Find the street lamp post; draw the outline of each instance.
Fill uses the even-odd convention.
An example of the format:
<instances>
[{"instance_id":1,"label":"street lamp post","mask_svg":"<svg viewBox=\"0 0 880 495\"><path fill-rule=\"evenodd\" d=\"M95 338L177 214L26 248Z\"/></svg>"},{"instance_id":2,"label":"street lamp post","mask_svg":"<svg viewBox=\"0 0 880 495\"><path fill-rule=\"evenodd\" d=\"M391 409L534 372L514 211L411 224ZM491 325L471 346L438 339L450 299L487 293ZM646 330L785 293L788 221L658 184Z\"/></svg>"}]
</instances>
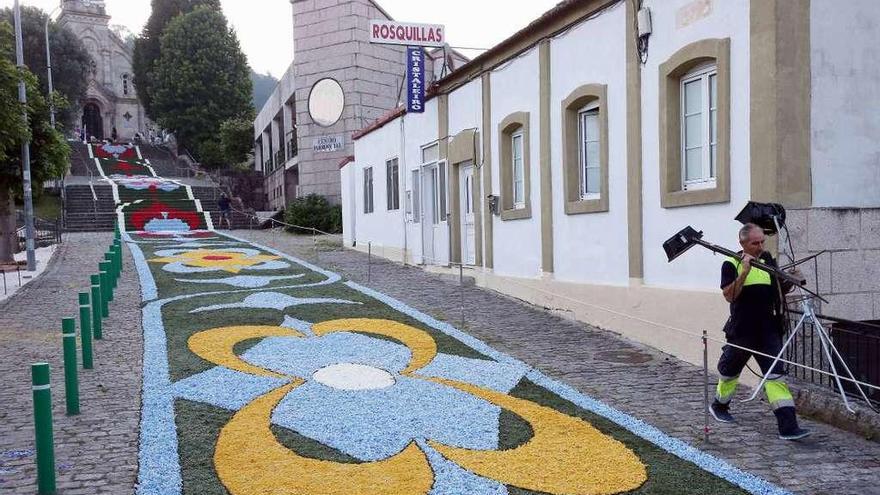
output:
<instances>
[{"instance_id":1,"label":"street lamp post","mask_svg":"<svg viewBox=\"0 0 880 495\"><path fill-rule=\"evenodd\" d=\"M27 270L32 272L36 270L34 215L31 179L29 139L22 141L22 170L25 217L27 264ZM22 35L22 30L19 0L14 1L14 15L16 46L16 59L17 65L23 75L24 65ZM22 110L24 118L24 122L28 122L25 80L22 74L19 83L19 100L22 105Z\"/></svg>"},{"instance_id":2,"label":"street lamp post","mask_svg":"<svg viewBox=\"0 0 880 495\"><path fill-rule=\"evenodd\" d=\"M50 48L49 43L49 26L52 16L61 6L60 4L47 15L44 28L45 34L46 53L47 61L47 76L50 116L50 122L53 129L55 128L56 123L54 102L52 97L53 91L53 85Z\"/></svg>"}]
</instances>

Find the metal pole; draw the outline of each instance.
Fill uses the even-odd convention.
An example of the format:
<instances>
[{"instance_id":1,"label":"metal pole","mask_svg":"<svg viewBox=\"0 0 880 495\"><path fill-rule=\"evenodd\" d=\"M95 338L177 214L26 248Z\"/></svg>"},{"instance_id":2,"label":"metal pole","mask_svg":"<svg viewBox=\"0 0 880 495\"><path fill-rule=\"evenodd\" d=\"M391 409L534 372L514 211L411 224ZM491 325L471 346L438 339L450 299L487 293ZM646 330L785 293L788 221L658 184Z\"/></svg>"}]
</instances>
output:
<instances>
[{"instance_id":1,"label":"metal pole","mask_svg":"<svg viewBox=\"0 0 880 495\"><path fill-rule=\"evenodd\" d=\"M36 453L37 461L38 494L43 495L49 495L56 493L55 463L53 433L52 406L50 383L50 371L48 363L34 363L31 367Z\"/></svg>"},{"instance_id":2,"label":"metal pole","mask_svg":"<svg viewBox=\"0 0 880 495\"><path fill-rule=\"evenodd\" d=\"M461 315L461 320L460 329L464 329L465 321L465 306L464 302L465 298L464 294L463 271L463 263L459 263L459 273L460 293Z\"/></svg>"},{"instance_id":3,"label":"metal pole","mask_svg":"<svg viewBox=\"0 0 880 495\"><path fill-rule=\"evenodd\" d=\"M371 242L368 242L368 270L367 279L368 283L370 282L371 278Z\"/></svg>"},{"instance_id":4,"label":"metal pole","mask_svg":"<svg viewBox=\"0 0 880 495\"><path fill-rule=\"evenodd\" d=\"M100 280L100 275L90 275L91 287L91 299L92 323L93 335L95 340L102 340L102 318L103 308Z\"/></svg>"},{"instance_id":5,"label":"metal pole","mask_svg":"<svg viewBox=\"0 0 880 495\"><path fill-rule=\"evenodd\" d=\"M50 122L53 129L54 129L56 124L54 103L52 97L53 91L53 84L49 38L49 26L52 13L59 8L57 7L53 11L48 14L46 20L44 28L45 32L46 53L47 63L47 77L49 102L50 116Z\"/></svg>"},{"instance_id":6,"label":"metal pole","mask_svg":"<svg viewBox=\"0 0 880 495\"><path fill-rule=\"evenodd\" d=\"M703 351L703 363L704 385L704 441L709 442L709 384L708 369L708 344L707 333L704 329L702 333Z\"/></svg>"},{"instance_id":7,"label":"metal pole","mask_svg":"<svg viewBox=\"0 0 880 495\"><path fill-rule=\"evenodd\" d=\"M79 414L79 390L77 372L76 338L75 321L73 318L64 318L62 322L63 351L65 383L66 411L68 416Z\"/></svg>"},{"instance_id":8,"label":"metal pole","mask_svg":"<svg viewBox=\"0 0 880 495\"><path fill-rule=\"evenodd\" d=\"M22 161L22 179L25 216L27 260L27 270L32 272L36 270L34 216L31 177L29 140L24 140L21 145ZM14 1L14 15L16 46L16 56L17 66L21 71L25 70L23 54L22 30L19 0ZM22 105L22 110L24 122L28 123L26 90L24 78L19 80L19 101Z\"/></svg>"},{"instance_id":9,"label":"metal pole","mask_svg":"<svg viewBox=\"0 0 880 495\"><path fill-rule=\"evenodd\" d=\"M93 369L93 355L91 317L90 298L89 293L79 293L80 323L80 334L82 349L82 360L84 369Z\"/></svg>"}]
</instances>

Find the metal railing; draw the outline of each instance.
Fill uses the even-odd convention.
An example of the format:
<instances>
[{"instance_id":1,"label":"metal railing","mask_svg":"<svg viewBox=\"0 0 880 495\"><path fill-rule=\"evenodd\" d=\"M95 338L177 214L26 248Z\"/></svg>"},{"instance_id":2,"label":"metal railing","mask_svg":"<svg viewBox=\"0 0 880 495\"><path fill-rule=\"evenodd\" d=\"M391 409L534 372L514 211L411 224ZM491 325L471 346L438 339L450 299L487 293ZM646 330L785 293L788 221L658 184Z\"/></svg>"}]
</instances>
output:
<instances>
[{"instance_id":1,"label":"metal railing","mask_svg":"<svg viewBox=\"0 0 880 495\"><path fill-rule=\"evenodd\" d=\"M880 325L870 322L858 322L817 314L831 337L833 343L858 381L880 387ZM822 348L822 343L812 322L804 321L804 327L794 338L791 344L786 350L785 359L804 366L790 366L789 373L800 380L836 391L837 386L833 377L815 370L831 370L830 364ZM867 397L876 405L880 405L880 389L866 389ZM800 311L789 311L788 331L792 330L801 316ZM858 399L859 395L854 385L844 381L843 386L846 393ZM842 362L835 357L834 365L840 371Z\"/></svg>"},{"instance_id":2,"label":"metal railing","mask_svg":"<svg viewBox=\"0 0 880 495\"><path fill-rule=\"evenodd\" d=\"M291 160L298 154L298 150L297 139L295 135L287 141L287 160Z\"/></svg>"},{"instance_id":3,"label":"metal railing","mask_svg":"<svg viewBox=\"0 0 880 495\"><path fill-rule=\"evenodd\" d=\"M62 243L62 223L60 217L52 220L35 217L34 219L35 239L35 247L42 247ZM16 241L16 253L26 250L26 227L23 225L16 229L15 237ZM20 215L21 223L24 223L23 215Z\"/></svg>"}]
</instances>

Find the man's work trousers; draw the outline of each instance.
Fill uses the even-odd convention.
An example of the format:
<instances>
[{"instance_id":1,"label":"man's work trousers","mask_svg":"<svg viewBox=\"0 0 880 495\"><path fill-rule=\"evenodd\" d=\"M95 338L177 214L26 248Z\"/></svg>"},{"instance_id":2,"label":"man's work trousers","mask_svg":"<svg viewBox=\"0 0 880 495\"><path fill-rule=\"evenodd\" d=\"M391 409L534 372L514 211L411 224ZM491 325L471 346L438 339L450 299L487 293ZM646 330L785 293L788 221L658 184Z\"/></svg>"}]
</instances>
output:
<instances>
[{"instance_id":1,"label":"man's work trousers","mask_svg":"<svg viewBox=\"0 0 880 495\"><path fill-rule=\"evenodd\" d=\"M716 398L719 403L728 404L734 395L738 382L739 377L749 359L754 356L763 374L767 374L773 361L773 358L755 354L749 351L726 344L722 349L722 355L718 364L718 369L720 377L716 392ZM785 407L794 407L794 401L791 392L782 378L785 373L783 363L777 362L764 385L766 395L771 406L775 410ZM764 332L764 334L745 338L728 338L728 342L744 348L753 349L764 354L774 356L779 353L782 343L781 336L775 333Z\"/></svg>"}]
</instances>

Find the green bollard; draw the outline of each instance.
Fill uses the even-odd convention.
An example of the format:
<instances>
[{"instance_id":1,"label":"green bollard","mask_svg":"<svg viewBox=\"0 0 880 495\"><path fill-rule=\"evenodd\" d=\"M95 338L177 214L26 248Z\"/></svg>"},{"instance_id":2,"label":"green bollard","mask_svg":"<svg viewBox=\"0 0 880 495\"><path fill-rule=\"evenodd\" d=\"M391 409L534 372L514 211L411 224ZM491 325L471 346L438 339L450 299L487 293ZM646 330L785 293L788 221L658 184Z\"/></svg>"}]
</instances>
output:
<instances>
[{"instance_id":1,"label":"green bollard","mask_svg":"<svg viewBox=\"0 0 880 495\"><path fill-rule=\"evenodd\" d=\"M80 333L82 352L82 361L84 369L93 369L93 353L91 319L90 297L88 293L79 293L80 325Z\"/></svg>"},{"instance_id":2,"label":"green bollard","mask_svg":"<svg viewBox=\"0 0 880 495\"><path fill-rule=\"evenodd\" d=\"M48 363L34 363L31 368L36 452L37 463L38 495L51 495L56 493L55 463L53 433L52 405L50 383L50 369Z\"/></svg>"},{"instance_id":3,"label":"green bollard","mask_svg":"<svg viewBox=\"0 0 880 495\"><path fill-rule=\"evenodd\" d=\"M92 303L91 307L92 315L92 323L93 335L95 340L102 340L102 322L103 306L101 292L100 279L100 275L91 275L91 299Z\"/></svg>"},{"instance_id":4,"label":"green bollard","mask_svg":"<svg viewBox=\"0 0 880 495\"><path fill-rule=\"evenodd\" d=\"M115 290L116 286L116 281L117 279L115 266L114 255L112 251L108 251L104 257L105 261L108 265L108 275L110 283L111 290ZM110 300L113 300L111 291L111 296Z\"/></svg>"},{"instance_id":5,"label":"green bollard","mask_svg":"<svg viewBox=\"0 0 880 495\"><path fill-rule=\"evenodd\" d=\"M104 295L105 299L108 303L113 301L113 286L111 280L111 268L109 262L104 261L99 264L102 278L102 290L104 291Z\"/></svg>"},{"instance_id":6,"label":"green bollard","mask_svg":"<svg viewBox=\"0 0 880 495\"><path fill-rule=\"evenodd\" d=\"M121 240L116 240L117 251L117 255L118 259L117 262L118 266L118 270L120 274L124 271L123 246Z\"/></svg>"},{"instance_id":7,"label":"green bollard","mask_svg":"<svg viewBox=\"0 0 880 495\"><path fill-rule=\"evenodd\" d=\"M79 414L79 396L77 370L76 339L75 319L71 318L64 318L62 322L63 349L65 382L66 410L68 416Z\"/></svg>"},{"instance_id":8,"label":"green bollard","mask_svg":"<svg viewBox=\"0 0 880 495\"><path fill-rule=\"evenodd\" d=\"M102 308L101 306L102 314L103 319L109 317L109 304L108 297L109 287L109 283L107 280L107 273L105 269L105 266L101 266L99 274L101 296Z\"/></svg>"}]
</instances>

